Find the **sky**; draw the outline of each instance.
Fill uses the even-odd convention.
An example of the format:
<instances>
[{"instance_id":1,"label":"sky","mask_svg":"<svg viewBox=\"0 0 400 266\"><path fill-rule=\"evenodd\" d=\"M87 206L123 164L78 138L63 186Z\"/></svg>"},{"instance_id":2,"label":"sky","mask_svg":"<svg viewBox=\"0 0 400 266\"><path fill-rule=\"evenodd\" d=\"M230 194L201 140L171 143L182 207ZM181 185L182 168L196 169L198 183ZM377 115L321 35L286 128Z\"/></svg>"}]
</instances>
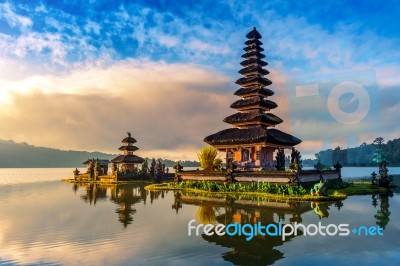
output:
<instances>
[{"instance_id":1,"label":"sky","mask_svg":"<svg viewBox=\"0 0 400 266\"><path fill-rule=\"evenodd\" d=\"M400 126L396 117L400 111L399 87L400 83L400 23L396 22L400 13L400 8L396 1L330 1L323 4L319 1L75 1L0 1L0 139L68 150L82 150L118 153L117 149L128 130L138 140L138 156L175 159L196 159L196 153L204 144L204 137L231 126L222 122L225 117L236 112L228 106L238 99L233 94L239 87L234 83L239 77L246 33L256 26L262 36L272 89L276 94L270 98L279 105L272 112L285 120L277 128L301 138L303 142L297 147L306 159L322 148L346 147L372 142L378 135L387 140L400 137Z\"/></svg>"}]
</instances>

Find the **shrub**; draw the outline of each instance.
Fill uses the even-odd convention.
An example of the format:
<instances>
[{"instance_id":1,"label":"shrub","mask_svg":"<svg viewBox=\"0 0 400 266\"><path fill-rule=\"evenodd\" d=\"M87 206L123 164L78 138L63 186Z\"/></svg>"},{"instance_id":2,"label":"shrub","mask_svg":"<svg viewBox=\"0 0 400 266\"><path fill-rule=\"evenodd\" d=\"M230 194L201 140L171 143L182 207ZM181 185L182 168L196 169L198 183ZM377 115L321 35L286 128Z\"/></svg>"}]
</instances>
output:
<instances>
[{"instance_id":1,"label":"shrub","mask_svg":"<svg viewBox=\"0 0 400 266\"><path fill-rule=\"evenodd\" d=\"M301 186L298 187L294 186L281 185L264 182L254 182L250 184L235 183L229 184L222 184L214 182L206 181L183 181L185 182L174 183L170 183L172 187L179 188L190 188L195 189L206 190L210 192L260 192L274 194L288 195L295 196L299 196L307 194L307 190Z\"/></svg>"},{"instance_id":2,"label":"shrub","mask_svg":"<svg viewBox=\"0 0 400 266\"><path fill-rule=\"evenodd\" d=\"M216 159L217 155L217 151L214 147L210 146L204 146L197 155L198 159L199 159L200 165L203 169L204 170L213 170L214 168L214 162Z\"/></svg>"}]
</instances>

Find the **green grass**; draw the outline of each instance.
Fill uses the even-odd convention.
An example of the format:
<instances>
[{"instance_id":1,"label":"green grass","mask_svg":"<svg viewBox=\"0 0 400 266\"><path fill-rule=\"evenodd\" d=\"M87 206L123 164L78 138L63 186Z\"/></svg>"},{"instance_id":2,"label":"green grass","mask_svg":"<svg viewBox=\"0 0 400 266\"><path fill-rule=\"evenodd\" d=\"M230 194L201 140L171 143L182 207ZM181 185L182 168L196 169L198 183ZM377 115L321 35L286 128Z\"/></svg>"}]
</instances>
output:
<instances>
[{"instance_id":1,"label":"green grass","mask_svg":"<svg viewBox=\"0 0 400 266\"><path fill-rule=\"evenodd\" d=\"M230 184L223 184L214 182L206 181L184 181L186 182L172 183L168 183L168 186L173 188L190 189L197 189L212 192L261 192L266 193L287 195L298 196L304 195L308 193L306 189L301 186L293 186L281 185L273 184L265 182L253 182L249 184L236 183Z\"/></svg>"},{"instance_id":2,"label":"green grass","mask_svg":"<svg viewBox=\"0 0 400 266\"><path fill-rule=\"evenodd\" d=\"M364 195L380 193L385 193L388 191L385 188L370 184L369 182L357 182L345 188L337 189L332 189L328 191L331 193L340 193L344 194L348 196L353 195Z\"/></svg>"},{"instance_id":3,"label":"green grass","mask_svg":"<svg viewBox=\"0 0 400 266\"><path fill-rule=\"evenodd\" d=\"M204 195L205 194L212 197L226 197L228 194L230 197L241 198L258 198L263 200L286 201L322 201L339 200L344 199L351 195L360 195L380 193L386 193L387 189L370 184L370 182L354 182L332 183L329 184L328 194L325 196L314 196L310 194L309 190L301 186L292 186L272 184L264 182L253 182L249 184L233 183L235 184L224 184L207 181L186 181L178 183L174 182L148 185L144 189L151 190L180 190L200 195L200 194Z\"/></svg>"},{"instance_id":4,"label":"green grass","mask_svg":"<svg viewBox=\"0 0 400 266\"><path fill-rule=\"evenodd\" d=\"M220 184L215 182L203 181L186 181L177 183L173 182L169 183L154 184L146 186L145 189L150 190L179 190L201 194L207 193L209 195L220 197L228 195L239 197L237 196L252 198L256 197L259 198L277 201L285 201L289 200L304 201L322 201L343 199L347 197L344 195L312 196L303 186L294 186L280 185L263 182L253 182L247 185L239 183L229 184Z\"/></svg>"}]
</instances>

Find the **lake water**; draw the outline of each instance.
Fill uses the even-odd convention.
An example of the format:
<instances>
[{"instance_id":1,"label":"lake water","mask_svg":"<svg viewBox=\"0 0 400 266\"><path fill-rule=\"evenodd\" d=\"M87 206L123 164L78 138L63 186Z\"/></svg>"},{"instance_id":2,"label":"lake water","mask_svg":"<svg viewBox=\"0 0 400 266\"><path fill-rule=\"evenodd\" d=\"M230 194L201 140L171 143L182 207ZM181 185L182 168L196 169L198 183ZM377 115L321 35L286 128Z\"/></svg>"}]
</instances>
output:
<instances>
[{"instance_id":1,"label":"lake water","mask_svg":"<svg viewBox=\"0 0 400 266\"><path fill-rule=\"evenodd\" d=\"M173 192L149 192L144 190L145 184L117 185L102 186L98 185L85 185L81 186L57 181L71 175L71 169L0 169L0 193L1 197L0 220L0 265L225 265L355 265L400 265L400 198L397 189L392 195L354 196L340 202L316 203L290 203L260 202L255 199L212 199L195 197L189 194ZM208 236L204 234L197 236L188 236L188 222L196 218L196 223L238 223L287 224L297 222L306 225L315 224L330 225L349 224L349 229L379 225L384 228L382 236L369 236L352 234L345 236L315 236L303 235L291 236L284 242L280 236L257 236L247 242L244 236ZM352 176L359 177L371 174L362 170L353 169ZM396 173L397 169L390 169L390 173Z\"/></svg>"}]
</instances>

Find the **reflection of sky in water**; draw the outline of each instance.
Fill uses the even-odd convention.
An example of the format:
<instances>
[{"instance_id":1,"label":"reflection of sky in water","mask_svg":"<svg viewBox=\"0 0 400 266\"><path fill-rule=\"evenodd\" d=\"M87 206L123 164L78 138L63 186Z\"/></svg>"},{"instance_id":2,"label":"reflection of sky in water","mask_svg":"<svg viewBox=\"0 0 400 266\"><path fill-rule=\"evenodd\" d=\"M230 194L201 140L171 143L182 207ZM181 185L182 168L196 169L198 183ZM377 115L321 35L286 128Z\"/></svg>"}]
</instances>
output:
<instances>
[{"instance_id":1,"label":"reflection of sky in water","mask_svg":"<svg viewBox=\"0 0 400 266\"><path fill-rule=\"evenodd\" d=\"M85 189L79 188L75 196L71 184L56 182L13 185L0 187L2 198L2 207L0 211L0 261L13 261L17 263L50 263L74 265L78 264L87 265L135 264L144 263L159 264L191 261L192 263L200 265L203 259L222 261L218 254L226 250L207 245L201 238L191 238L186 235L187 222L195 216L197 206L185 206L178 214L170 207L174 201L172 191L165 195L165 200L155 199L151 205L149 194L145 206L143 202L136 203L133 207L137 211L133 215L133 222L125 228L123 224L118 221L117 205L109 200L97 201L96 205L84 202L80 195L86 195Z\"/></svg>"},{"instance_id":2,"label":"reflection of sky in water","mask_svg":"<svg viewBox=\"0 0 400 266\"><path fill-rule=\"evenodd\" d=\"M298 236L283 244L275 239L260 240L260 246L254 248L254 254L245 248L253 249L254 243L241 242L239 238L226 243L202 237L187 237L187 222L200 214L204 216L210 215L209 210L215 209L215 218L219 221L229 220L229 213L236 219L262 219L289 222L293 214L288 211L279 211L280 205L270 208L257 206L243 207L239 205L213 204L209 207L201 209L198 205L200 201L187 202L183 201L178 213L172 207L175 199L173 192L164 193L163 199L161 193L151 194L131 186L127 189L113 190L113 186L98 190L96 204L93 200L93 191L83 186L74 191L72 184L57 182L38 183L1 186L2 204L0 211L0 262L8 262L12 264L34 264L47 263L77 265L135 265L139 264L154 265L203 265L228 264L239 256L246 256L245 251L254 256L269 252L282 254L283 258L277 257L276 265L325 264L353 264L360 261L364 264L377 263L384 265L395 265L400 259L400 227L397 223L400 217L400 201L397 195L389 199L390 209L390 220L382 237L320 237ZM376 208L372 204L372 196L354 196L344 201L340 211L332 204L321 205L320 209L326 210L330 216L320 219L308 204L302 205L301 219L304 224L321 222L325 224L334 223L348 223L352 226L375 225L376 221L374 216L380 208L380 199ZM121 219L121 212L132 220L125 227ZM130 202L129 207L122 202Z\"/></svg>"},{"instance_id":3,"label":"reflection of sky in water","mask_svg":"<svg viewBox=\"0 0 400 266\"><path fill-rule=\"evenodd\" d=\"M295 265L327 265L331 264L340 265L354 265L357 261L361 265L370 265L379 263L379 265L399 265L400 261L400 228L398 224L400 217L398 196L394 196L393 198L389 198L390 209L390 220L384 231L384 236L357 236L351 235L347 237L302 237L290 242L279 248L285 255L286 259L282 261L282 265L286 265L290 264ZM367 196L355 196L345 199L343 208L339 211L333 208L329 209L329 218L320 220L323 224L336 223L349 223L351 228L362 226L376 226L375 213L380 209L379 202L377 207L372 206L372 200L370 195ZM304 225L316 221L312 213L307 213L303 218Z\"/></svg>"}]
</instances>

